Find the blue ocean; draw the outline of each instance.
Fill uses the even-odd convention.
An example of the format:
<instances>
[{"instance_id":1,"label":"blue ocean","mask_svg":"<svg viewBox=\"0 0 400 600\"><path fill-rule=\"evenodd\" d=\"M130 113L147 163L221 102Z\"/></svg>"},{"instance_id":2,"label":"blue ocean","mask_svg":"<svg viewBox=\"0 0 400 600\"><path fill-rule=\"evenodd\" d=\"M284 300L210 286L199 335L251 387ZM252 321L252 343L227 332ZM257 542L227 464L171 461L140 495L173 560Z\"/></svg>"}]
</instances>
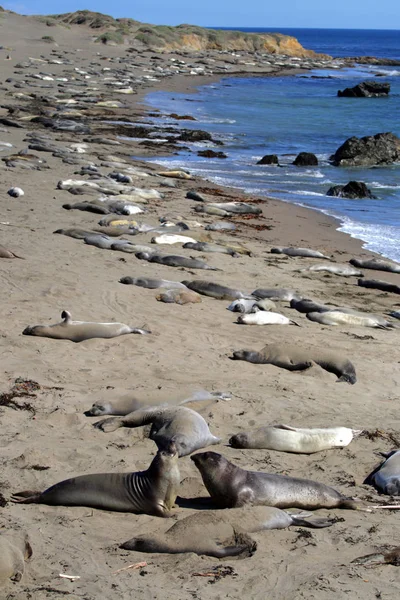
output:
<instances>
[{"instance_id":1,"label":"blue ocean","mask_svg":"<svg viewBox=\"0 0 400 600\"><path fill-rule=\"evenodd\" d=\"M353 68L307 71L295 76L266 78L225 78L214 84L200 87L197 94L182 94L159 92L148 94L146 102L166 113L191 114L196 122L185 121L185 127L206 130L225 144L219 149L227 153L228 159L210 159L198 157L196 152L207 144L192 144L191 152L183 151L176 156L155 160L173 168L181 167L218 183L236 187L261 196L268 196L318 209L339 219L338 229L365 241L365 247L400 262L400 164L377 168L347 168L331 166L328 159L346 139L390 131L400 137L400 67L357 65ZM336 57L347 56L373 56L400 60L400 31L289 29L249 29L245 31L279 31L296 37L304 47ZM338 98L337 91L375 77L390 83L391 91L388 98ZM349 200L327 196L326 192L333 184L345 184L351 180L364 181L377 199ZM312 152L318 156L319 167L299 168L290 164L300 151ZM265 154L278 154L281 167L256 165L257 161Z\"/></svg>"}]
</instances>

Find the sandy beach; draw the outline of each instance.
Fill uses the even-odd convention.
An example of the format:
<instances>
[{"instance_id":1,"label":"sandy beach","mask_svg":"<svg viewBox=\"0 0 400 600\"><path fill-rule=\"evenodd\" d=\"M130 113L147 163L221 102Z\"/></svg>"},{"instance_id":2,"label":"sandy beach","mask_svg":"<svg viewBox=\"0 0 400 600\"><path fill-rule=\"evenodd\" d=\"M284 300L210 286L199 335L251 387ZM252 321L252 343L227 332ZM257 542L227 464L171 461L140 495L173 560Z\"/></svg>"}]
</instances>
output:
<instances>
[{"instance_id":1,"label":"sandy beach","mask_svg":"<svg viewBox=\"0 0 400 600\"><path fill-rule=\"evenodd\" d=\"M91 473L146 470L157 450L143 428L101 432L84 413L96 401L116 398L129 394L150 401L181 398L195 390L229 391L232 399L195 404L221 443L211 448L242 468L316 480L373 505L391 501L362 481L382 459L378 452L389 452L400 444L399 392L400 378L399 329L375 329L341 325L331 327L312 322L281 301L276 310L302 326L239 326L226 301L202 296L202 303L181 306L156 301L157 291L119 283L121 276L154 277L177 281L205 279L249 293L257 288L290 287L302 297L383 315L400 308L400 296L357 286L357 278L298 270L322 262L314 258L293 258L269 252L273 246L297 246L317 249L341 264L354 257L374 256L363 248L362 242L337 231L338 222L322 213L270 199L252 198L237 190L222 188L199 178L171 180L157 175L163 169L151 162L131 161L130 156L153 156L155 151L137 141L121 140L106 120L139 120L152 110L145 103L145 94L156 89L185 91L219 78L219 74L165 77L132 85L134 94L122 94L106 84L105 76L123 79L124 68L141 75L155 53L131 54L136 67L117 61L128 56L124 47L93 44L91 31L51 27L57 46L42 39L50 30L43 24L20 16L4 14L1 20L1 118L18 123L18 128L0 121L0 141L13 145L0 152L1 159L28 148L30 133L48 136L44 143L56 145L62 153L27 150L44 161L41 170L11 167L1 160L1 244L25 260L0 258L2 278L1 387L0 525L5 531L28 532L34 552L21 582L10 582L0 593L6 600L83 599L87 600L243 598L285 600L346 598L350 600L395 599L400 591L398 567L384 564L371 569L351 561L383 547L400 546L399 513L393 510L356 511L320 508L315 514L338 518L331 528L316 530L294 528L251 534L258 548L252 557L219 559L193 554L146 554L118 549L118 545L136 535L161 533L191 511L177 506L170 519L76 507L13 504L10 495L21 490L42 490L66 478ZM136 220L156 226L163 215L172 221L197 221L202 225L183 234L210 233L212 242L243 243L252 255L203 254L177 246L159 246L160 252L203 259L219 271L176 268L137 259L134 254L101 249L53 232L61 228L98 229L102 215L63 208L63 204L94 200L94 195L73 195L57 186L62 179L90 180L79 172L87 164L97 165L99 174L108 176L117 157L138 169L131 185L163 193L162 199L149 200ZM238 450L227 446L230 435L272 423L304 427L344 426L371 432L354 439L348 447L306 455L263 450ZM336 350L355 364L357 384L337 383L336 376L316 366L303 372L290 372L273 366L228 360L235 349L260 349L267 344L283 342L306 348ZM137 327L148 326L152 335L126 335L112 339L91 339L80 343L21 335L27 325L57 323L63 310L68 310L75 320L124 323ZM204 225L218 221L219 217L194 212L195 202L186 198L187 190L196 190L212 201L249 201L262 208L262 216L249 219L238 216L228 219L237 225L235 232L204 232ZM78 121L89 125L90 133L54 130L30 119L51 114L68 97L78 101L69 107L82 113ZM182 498L207 495L199 473L188 456L179 459ZM93 96L122 103L122 107L108 110L75 95L68 88L86 90L89 85ZM365 279L380 279L400 285L400 275L364 270ZM66 147L87 142L86 153L67 153L77 164L63 162ZM132 242L149 245L152 232L132 236ZM83 140L97 136L121 142L118 146ZM15 199L6 194L11 187L23 188L25 195ZM3 397L16 385L18 390L7 404ZM137 569L120 569L145 561L147 565ZM207 576L215 567L221 571L221 577ZM62 579L62 573L80 579Z\"/></svg>"}]
</instances>

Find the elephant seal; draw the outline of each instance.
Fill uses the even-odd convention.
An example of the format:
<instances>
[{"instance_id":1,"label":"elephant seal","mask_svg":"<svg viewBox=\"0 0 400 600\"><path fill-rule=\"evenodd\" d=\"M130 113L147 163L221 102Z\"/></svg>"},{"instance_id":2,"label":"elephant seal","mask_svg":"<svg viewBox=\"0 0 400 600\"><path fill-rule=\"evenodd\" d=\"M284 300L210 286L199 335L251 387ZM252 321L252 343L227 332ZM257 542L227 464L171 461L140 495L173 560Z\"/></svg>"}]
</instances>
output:
<instances>
[{"instance_id":1,"label":"elephant seal","mask_svg":"<svg viewBox=\"0 0 400 600\"><path fill-rule=\"evenodd\" d=\"M0 258L14 258L23 259L23 257L21 257L9 250L5 247L1 245L0 246Z\"/></svg>"},{"instance_id":2,"label":"elephant seal","mask_svg":"<svg viewBox=\"0 0 400 600\"><path fill-rule=\"evenodd\" d=\"M314 364L318 364L322 368L337 375L339 382L346 382L352 384L356 384L356 375L354 365L340 353L335 352L323 349L300 349L298 346L286 344L272 344L264 347L259 351L244 350L234 351L231 358L234 360L242 360L257 364L271 364L292 371L300 371L309 368Z\"/></svg>"},{"instance_id":3,"label":"elephant seal","mask_svg":"<svg viewBox=\"0 0 400 600\"><path fill-rule=\"evenodd\" d=\"M378 270L395 273L400 273L400 266L387 261L380 259L374 258L372 259L352 259L348 262L352 265L359 268Z\"/></svg>"},{"instance_id":4,"label":"elephant seal","mask_svg":"<svg viewBox=\"0 0 400 600\"><path fill-rule=\"evenodd\" d=\"M305 257L326 259L331 260L329 257L318 251L306 248L292 247L285 248L275 247L270 250L271 253L276 254L284 254L291 257Z\"/></svg>"},{"instance_id":5,"label":"elephant seal","mask_svg":"<svg viewBox=\"0 0 400 600\"><path fill-rule=\"evenodd\" d=\"M170 245L177 244L196 243L196 240L187 236L175 234L171 234L165 233L167 234L162 234L151 239L151 243L158 244L163 244Z\"/></svg>"},{"instance_id":6,"label":"elephant seal","mask_svg":"<svg viewBox=\"0 0 400 600\"><path fill-rule=\"evenodd\" d=\"M14 494L12 500L19 503L32 503L52 505L75 506L81 506L123 512L140 513L163 517L169 517L177 496L180 482L180 475L178 467L178 452L176 446L172 443L167 447L158 451L148 469L144 471L125 473L108 473L84 475L61 481L41 493L27 491Z\"/></svg>"},{"instance_id":7,"label":"elephant seal","mask_svg":"<svg viewBox=\"0 0 400 600\"><path fill-rule=\"evenodd\" d=\"M345 325L386 329L394 326L384 319L365 313L365 315L345 312L339 309L337 310L331 310L323 312L308 312L306 316L309 320L326 325Z\"/></svg>"},{"instance_id":8,"label":"elephant seal","mask_svg":"<svg viewBox=\"0 0 400 600\"><path fill-rule=\"evenodd\" d=\"M149 436L160 449L172 442L176 445L179 456L185 456L196 450L211 445L219 443L220 439L211 434L207 423L201 415L192 409L180 406L175 407L159 406L140 409L125 416L101 420L93 425L106 432L110 432L122 427L137 427L152 424Z\"/></svg>"},{"instance_id":9,"label":"elephant seal","mask_svg":"<svg viewBox=\"0 0 400 600\"><path fill-rule=\"evenodd\" d=\"M238 316L236 323L240 324L255 325L271 325L275 324L284 325L293 325L300 326L298 323L278 313L266 311L258 311L250 314L245 314Z\"/></svg>"},{"instance_id":10,"label":"elephant seal","mask_svg":"<svg viewBox=\"0 0 400 600\"><path fill-rule=\"evenodd\" d=\"M225 211L229 213L238 214L251 214L258 215L262 213L262 209L258 207L248 203L242 202L236 202L232 202L220 203L209 203L205 206L219 209Z\"/></svg>"},{"instance_id":11,"label":"elephant seal","mask_svg":"<svg viewBox=\"0 0 400 600\"><path fill-rule=\"evenodd\" d=\"M271 506L281 508L300 508L310 510L321 508L335 508L358 509L358 503L352 498L346 497L329 486L310 480L272 474L244 470L230 462L220 454L208 451L191 456L191 459L199 470L205 486L215 504L220 508L238 508L247 504Z\"/></svg>"},{"instance_id":12,"label":"elephant seal","mask_svg":"<svg viewBox=\"0 0 400 600\"><path fill-rule=\"evenodd\" d=\"M393 317L397 319L400 319L400 311L392 311L388 314Z\"/></svg>"},{"instance_id":13,"label":"elephant seal","mask_svg":"<svg viewBox=\"0 0 400 600\"><path fill-rule=\"evenodd\" d=\"M45 325L29 326L24 329L23 335L27 335L69 340L75 342L80 342L88 339L97 338L105 338L107 339L127 334L134 333L142 335L152 333L145 329L133 327L120 323L105 323L89 322L73 321L71 314L66 310L61 313L62 322L51 325Z\"/></svg>"},{"instance_id":14,"label":"elephant seal","mask_svg":"<svg viewBox=\"0 0 400 600\"><path fill-rule=\"evenodd\" d=\"M310 299L301 298L303 299L292 299L290 302L290 307L296 310L301 313L306 314L310 312L324 312L336 309L327 305L321 304Z\"/></svg>"},{"instance_id":15,"label":"elephant seal","mask_svg":"<svg viewBox=\"0 0 400 600\"><path fill-rule=\"evenodd\" d=\"M201 252L208 252L213 253L211 252L227 254L233 257L239 256L238 252L228 246L224 246L216 244L213 244L205 242L188 242L183 244L183 249L190 249L195 250Z\"/></svg>"},{"instance_id":16,"label":"elephant seal","mask_svg":"<svg viewBox=\"0 0 400 600\"><path fill-rule=\"evenodd\" d=\"M224 546L223 543L230 539L234 540L239 532L251 533L260 531L286 528L292 526L299 526L313 528L320 528L332 526L335 520L327 518L315 518L307 519L308 513L290 514L278 508L266 506L245 507L222 510L208 510L194 513L178 521L162 535L134 537L120 546L122 549L148 553L171 553L169 554L192 552L197 554L221 558L240 554L247 549L247 545L236 542L233 546Z\"/></svg>"},{"instance_id":17,"label":"elephant seal","mask_svg":"<svg viewBox=\"0 0 400 600\"><path fill-rule=\"evenodd\" d=\"M363 273L360 271L348 265L344 264L337 264L319 265L313 265L303 269L299 269L298 272L326 272L345 277L356 276L363 277Z\"/></svg>"},{"instance_id":18,"label":"elephant seal","mask_svg":"<svg viewBox=\"0 0 400 600\"><path fill-rule=\"evenodd\" d=\"M59 234L67 236L72 238L79 239L84 239L87 237L95 234L95 232L87 230L76 228L70 228L68 229L59 229L54 231L53 233L55 234Z\"/></svg>"},{"instance_id":19,"label":"elephant seal","mask_svg":"<svg viewBox=\"0 0 400 600\"><path fill-rule=\"evenodd\" d=\"M345 447L352 441L353 437L360 434L362 430L355 430L345 427L325 428L321 429L315 428L309 429L297 428L286 425L274 425L260 428L254 431L248 432L241 432L231 437L229 443L233 448L265 449L296 453L309 454L332 448L341 447Z\"/></svg>"},{"instance_id":20,"label":"elephant seal","mask_svg":"<svg viewBox=\"0 0 400 600\"><path fill-rule=\"evenodd\" d=\"M376 289L386 292L400 294L400 286L387 282L380 280L366 280L358 279L358 286L369 288Z\"/></svg>"},{"instance_id":21,"label":"elephant seal","mask_svg":"<svg viewBox=\"0 0 400 600\"><path fill-rule=\"evenodd\" d=\"M150 289L157 289L161 288L174 289L179 289L184 290L188 288L182 283L168 280L160 279L149 278L145 277L137 278L127 276L123 277L119 280L120 283L128 285L134 285L145 288Z\"/></svg>"},{"instance_id":22,"label":"elephant seal","mask_svg":"<svg viewBox=\"0 0 400 600\"><path fill-rule=\"evenodd\" d=\"M183 267L191 269L201 269L217 271L221 271L221 269L208 265L206 262L196 259L175 255L166 255L152 254L144 252L140 252L135 255L139 259L164 265L172 267Z\"/></svg>"},{"instance_id":23,"label":"elephant seal","mask_svg":"<svg viewBox=\"0 0 400 600\"><path fill-rule=\"evenodd\" d=\"M192 290L170 289L156 295L156 299L163 302L168 303L175 303L181 305L192 303L198 303L202 302L201 296Z\"/></svg>"},{"instance_id":24,"label":"elephant seal","mask_svg":"<svg viewBox=\"0 0 400 600\"><path fill-rule=\"evenodd\" d=\"M243 299L238 299L233 301L226 309L234 312L238 312L247 314L251 313L253 308L257 302L256 298L249 299L245 299L241 298Z\"/></svg>"},{"instance_id":25,"label":"elephant seal","mask_svg":"<svg viewBox=\"0 0 400 600\"><path fill-rule=\"evenodd\" d=\"M300 296L293 290L285 288L271 288L273 289L258 288L251 293L251 295L261 299L267 298L271 300L283 301L300 300Z\"/></svg>"},{"instance_id":26,"label":"elephant seal","mask_svg":"<svg viewBox=\"0 0 400 600\"><path fill-rule=\"evenodd\" d=\"M400 496L400 450L398 449L386 454L382 453L386 460L378 466L366 479L363 483L373 485L379 491L385 494L393 496Z\"/></svg>"},{"instance_id":27,"label":"elephant seal","mask_svg":"<svg viewBox=\"0 0 400 600\"><path fill-rule=\"evenodd\" d=\"M10 580L17 582L21 580L24 573L25 565L25 561L31 557L33 552L29 540L28 536L20 533L7 532L0 534L0 587L4 586Z\"/></svg>"},{"instance_id":28,"label":"elephant seal","mask_svg":"<svg viewBox=\"0 0 400 600\"><path fill-rule=\"evenodd\" d=\"M205 230L212 231L232 231L236 230L236 226L234 223L219 221L218 222L207 225L206 224Z\"/></svg>"},{"instance_id":29,"label":"elephant seal","mask_svg":"<svg viewBox=\"0 0 400 600\"><path fill-rule=\"evenodd\" d=\"M182 405L191 402L198 402L212 400L227 400L231 397L230 393L224 392L210 392L206 390L198 390L182 397L179 393L173 397L162 398L161 400L153 395L150 400L141 400L130 394L113 400L96 401L92 406L90 410L84 412L84 416L103 416L108 415L125 416L139 409L147 408L151 405L164 406Z\"/></svg>"},{"instance_id":30,"label":"elephant seal","mask_svg":"<svg viewBox=\"0 0 400 600\"><path fill-rule=\"evenodd\" d=\"M183 281L182 283L188 288L195 291L200 294L211 297L216 299L227 300L234 300L244 298L249 298L251 295L247 295L240 291L218 284L205 280L194 280L192 281Z\"/></svg>"}]
</instances>

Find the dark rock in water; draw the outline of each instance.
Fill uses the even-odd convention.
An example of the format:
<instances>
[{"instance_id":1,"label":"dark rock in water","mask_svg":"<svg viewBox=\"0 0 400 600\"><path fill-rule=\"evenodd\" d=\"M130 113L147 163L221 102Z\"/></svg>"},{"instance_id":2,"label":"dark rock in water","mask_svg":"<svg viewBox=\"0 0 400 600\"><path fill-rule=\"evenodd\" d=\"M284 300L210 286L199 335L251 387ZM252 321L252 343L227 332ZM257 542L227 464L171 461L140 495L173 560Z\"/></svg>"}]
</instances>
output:
<instances>
[{"instance_id":1,"label":"dark rock in water","mask_svg":"<svg viewBox=\"0 0 400 600\"><path fill-rule=\"evenodd\" d=\"M346 88L343 90L339 90L337 94L339 98L340 97L376 97L387 96L390 91L390 84L385 82L365 81L351 88Z\"/></svg>"},{"instance_id":2,"label":"dark rock in water","mask_svg":"<svg viewBox=\"0 0 400 600\"><path fill-rule=\"evenodd\" d=\"M211 141L217 145L224 145L221 141L213 139L210 133L202 130L190 130L184 129L180 131L180 135L175 138L175 140L190 142Z\"/></svg>"},{"instance_id":3,"label":"dark rock in water","mask_svg":"<svg viewBox=\"0 0 400 600\"><path fill-rule=\"evenodd\" d=\"M218 158L223 159L227 158L227 156L224 152L220 151L216 151L209 149L207 150L201 150L197 152L198 156L209 158Z\"/></svg>"},{"instance_id":4,"label":"dark rock in water","mask_svg":"<svg viewBox=\"0 0 400 600\"><path fill-rule=\"evenodd\" d=\"M330 158L334 166L343 166L347 167L362 166L387 165L400 160L400 138L390 132L385 133L380 133L373 136L366 136L362 138L352 137L346 140Z\"/></svg>"},{"instance_id":5,"label":"dark rock in water","mask_svg":"<svg viewBox=\"0 0 400 600\"><path fill-rule=\"evenodd\" d=\"M343 186L339 185L332 186L327 192L327 196L331 196L340 197L351 199L368 198L373 199L377 198L371 192L371 190L367 187L365 183L356 181L350 181L349 183Z\"/></svg>"},{"instance_id":6,"label":"dark rock in water","mask_svg":"<svg viewBox=\"0 0 400 600\"><path fill-rule=\"evenodd\" d=\"M175 113L173 113L168 116L176 120L187 120L196 121L195 117L188 115L179 115Z\"/></svg>"},{"instance_id":7,"label":"dark rock in water","mask_svg":"<svg viewBox=\"0 0 400 600\"><path fill-rule=\"evenodd\" d=\"M278 156L274 154L270 154L262 157L256 164L261 165L279 165Z\"/></svg>"},{"instance_id":8,"label":"dark rock in water","mask_svg":"<svg viewBox=\"0 0 400 600\"><path fill-rule=\"evenodd\" d=\"M300 152L295 159L292 164L296 166L318 166L318 160L315 154L306 152Z\"/></svg>"}]
</instances>

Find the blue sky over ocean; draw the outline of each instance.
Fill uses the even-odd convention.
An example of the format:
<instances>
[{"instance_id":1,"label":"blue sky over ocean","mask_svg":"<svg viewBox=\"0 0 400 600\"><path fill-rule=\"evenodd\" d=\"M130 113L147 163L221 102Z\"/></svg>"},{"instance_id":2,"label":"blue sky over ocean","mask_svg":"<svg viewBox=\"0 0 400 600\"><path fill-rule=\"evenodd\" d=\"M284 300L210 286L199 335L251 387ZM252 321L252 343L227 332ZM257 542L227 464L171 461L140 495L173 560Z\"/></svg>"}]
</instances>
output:
<instances>
[{"instance_id":1,"label":"blue sky over ocean","mask_svg":"<svg viewBox=\"0 0 400 600\"><path fill-rule=\"evenodd\" d=\"M141 0L133 3L125 0L119 1L115 0L112 4L104 0L86 0L82 1L68 0L61 0L56 3L50 0L15 0L1 3L3 7L22 14L49 14L71 12L84 9L110 14L115 17L129 17L140 21L157 24L175 25L189 23L204 26L261 27L332 28L367 29L400 29L400 0L382 0L378 3L374 0L337 0L331 4L320 0L286 0L276 3L255 0L244 2L240 0L203 0L199 4L183 0Z\"/></svg>"}]
</instances>

